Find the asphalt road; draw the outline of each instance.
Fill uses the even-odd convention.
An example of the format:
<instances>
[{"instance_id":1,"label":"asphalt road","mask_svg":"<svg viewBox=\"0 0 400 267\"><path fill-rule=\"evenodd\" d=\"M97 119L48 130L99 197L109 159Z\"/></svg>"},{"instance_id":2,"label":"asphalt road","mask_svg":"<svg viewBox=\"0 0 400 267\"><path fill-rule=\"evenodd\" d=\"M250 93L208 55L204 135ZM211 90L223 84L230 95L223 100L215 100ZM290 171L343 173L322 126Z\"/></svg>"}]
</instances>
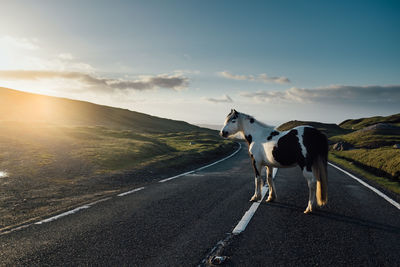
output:
<instances>
[{"instance_id":1,"label":"asphalt road","mask_svg":"<svg viewBox=\"0 0 400 267\"><path fill-rule=\"evenodd\" d=\"M229 159L204 170L163 183L148 184L144 189L122 197L117 196L76 213L51 222L35 225L0 236L0 266L36 266L40 265L65 266L97 265L106 266L197 266L216 243L230 233L251 205L248 201L254 192L254 176L246 149L242 149L240 153ZM234 237L222 252L229 258L225 264L235 266L303 265L399 265L400 237L400 211L372 192L337 170L329 167L329 205L312 215L304 215L308 191L305 180L297 169L279 170L276 179L278 201L272 204L262 203L244 232Z\"/></svg>"}]
</instances>

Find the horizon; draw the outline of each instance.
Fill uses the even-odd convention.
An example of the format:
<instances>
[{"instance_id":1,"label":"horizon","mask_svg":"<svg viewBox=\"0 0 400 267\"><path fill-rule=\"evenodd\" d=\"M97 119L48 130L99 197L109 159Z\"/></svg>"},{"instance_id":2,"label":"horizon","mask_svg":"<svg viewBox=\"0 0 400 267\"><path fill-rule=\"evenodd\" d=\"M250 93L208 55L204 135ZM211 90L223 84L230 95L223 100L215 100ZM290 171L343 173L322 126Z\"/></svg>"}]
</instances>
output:
<instances>
[{"instance_id":1,"label":"horizon","mask_svg":"<svg viewBox=\"0 0 400 267\"><path fill-rule=\"evenodd\" d=\"M3 15L0 30L0 86L21 91L67 98L127 109L160 117L186 121L192 124L221 125L232 107L265 123L276 126L290 120L304 120L338 124L344 120L375 116L385 116L399 113L400 91L400 51L397 46L400 40L400 3L395 1L330 2L312 1L305 3L264 1L266 2L214 1L193 2L183 1L112 1L70 1L66 2L30 1L6 1L2 3Z\"/></svg>"}]
</instances>

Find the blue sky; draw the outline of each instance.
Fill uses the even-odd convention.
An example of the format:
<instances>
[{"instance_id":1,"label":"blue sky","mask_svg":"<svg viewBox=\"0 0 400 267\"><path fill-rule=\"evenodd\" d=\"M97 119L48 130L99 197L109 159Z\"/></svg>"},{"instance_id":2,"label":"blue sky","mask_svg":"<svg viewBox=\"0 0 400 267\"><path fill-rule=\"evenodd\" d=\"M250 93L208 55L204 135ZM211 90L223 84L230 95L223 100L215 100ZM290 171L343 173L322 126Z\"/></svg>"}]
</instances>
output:
<instances>
[{"instance_id":1,"label":"blue sky","mask_svg":"<svg viewBox=\"0 0 400 267\"><path fill-rule=\"evenodd\" d=\"M399 112L400 90L400 2L395 1L42 1L1 1L2 13L0 20L0 59L0 86L46 94L66 97L126 108L163 117L185 120L192 123L221 124L231 107L253 115L265 122L275 124L295 119L340 122L345 119L377 115L386 115Z\"/></svg>"}]
</instances>

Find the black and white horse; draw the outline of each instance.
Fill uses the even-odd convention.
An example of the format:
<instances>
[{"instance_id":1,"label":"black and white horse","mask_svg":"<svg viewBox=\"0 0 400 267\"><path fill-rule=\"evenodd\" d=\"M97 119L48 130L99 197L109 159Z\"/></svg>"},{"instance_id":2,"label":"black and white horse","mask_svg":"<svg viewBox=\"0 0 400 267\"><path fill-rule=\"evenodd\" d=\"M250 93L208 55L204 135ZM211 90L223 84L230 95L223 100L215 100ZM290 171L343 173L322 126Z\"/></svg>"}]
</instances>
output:
<instances>
[{"instance_id":1,"label":"black and white horse","mask_svg":"<svg viewBox=\"0 0 400 267\"><path fill-rule=\"evenodd\" d=\"M307 207L304 213L311 213L315 207L315 199L319 207L327 204L327 164L328 144L327 137L322 133L316 129L310 126L302 126L296 127L288 131L279 132L258 121L251 116L231 110L226 119L220 135L225 138L239 133L243 134L249 146L249 152L252 162L255 174L255 193L249 201L257 201L261 199L261 189L263 185L263 181L260 174L263 166L265 166L267 171L267 181L269 188L269 195L266 201L270 202L276 199L276 190L272 176L272 172L273 168L284 168L298 166L302 169L303 174L307 181L309 189L309 199Z\"/></svg>"}]
</instances>

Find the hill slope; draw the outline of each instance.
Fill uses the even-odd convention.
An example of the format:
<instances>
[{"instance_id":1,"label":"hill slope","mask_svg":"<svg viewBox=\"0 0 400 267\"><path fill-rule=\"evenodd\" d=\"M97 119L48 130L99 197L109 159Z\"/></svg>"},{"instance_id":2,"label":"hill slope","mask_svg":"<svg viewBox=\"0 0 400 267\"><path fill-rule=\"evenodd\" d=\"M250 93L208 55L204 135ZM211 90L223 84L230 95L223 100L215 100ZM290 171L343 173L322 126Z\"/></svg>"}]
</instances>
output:
<instances>
[{"instance_id":1,"label":"hill slope","mask_svg":"<svg viewBox=\"0 0 400 267\"><path fill-rule=\"evenodd\" d=\"M193 131L201 130L200 128L182 121L173 120L160 118L124 109L99 105L87 102L34 94L0 87L0 121L36 122L49 123L54 125L75 126L102 126L115 129L128 129L136 132L161 133L170 132Z\"/></svg>"},{"instance_id":2,"label":"hill slope","mask_svg":"<svg viewBox=\"0 0 400 267\"><path fill-rule=\"evenodd\" d=\"M347 129L359 130L365 127L379 123L389 123L394 124L400 126L400 113L388 116L378 116L366 118L354 119L349 119L344 121L339 124L340 127Z\"/></svg>"},{"instance_id":3,"label":"hill slope","mask_svg":"<svg viewBox=\"0 0 400 267\"><path fill-rule=\"evenodd\" d=\"M221 139L216 131L202 128L180 121L159 118L136 112L79 101L26 93L0 87L0 188L0 233L10 225L17 224L35 217L55 213L120 191L142 186L151 182L196 168L227 155L237 147L233 142Z\"/></svg>"},{"instance_id":4,"label":"hill slope","mask_svg":"<svg viewBox=\"0 0 400 267\"><path fill-rule=\"evenodd\" d=\"M342 128L335 124L331 124L318 122L306 121L300 121L294 120L285 123L276 128L280 131L285 131L301 125L308 125L316 128L325 133L329 137L340 134L344 134L350 132L347 130Z\"/></svg>"}]
</instances>

